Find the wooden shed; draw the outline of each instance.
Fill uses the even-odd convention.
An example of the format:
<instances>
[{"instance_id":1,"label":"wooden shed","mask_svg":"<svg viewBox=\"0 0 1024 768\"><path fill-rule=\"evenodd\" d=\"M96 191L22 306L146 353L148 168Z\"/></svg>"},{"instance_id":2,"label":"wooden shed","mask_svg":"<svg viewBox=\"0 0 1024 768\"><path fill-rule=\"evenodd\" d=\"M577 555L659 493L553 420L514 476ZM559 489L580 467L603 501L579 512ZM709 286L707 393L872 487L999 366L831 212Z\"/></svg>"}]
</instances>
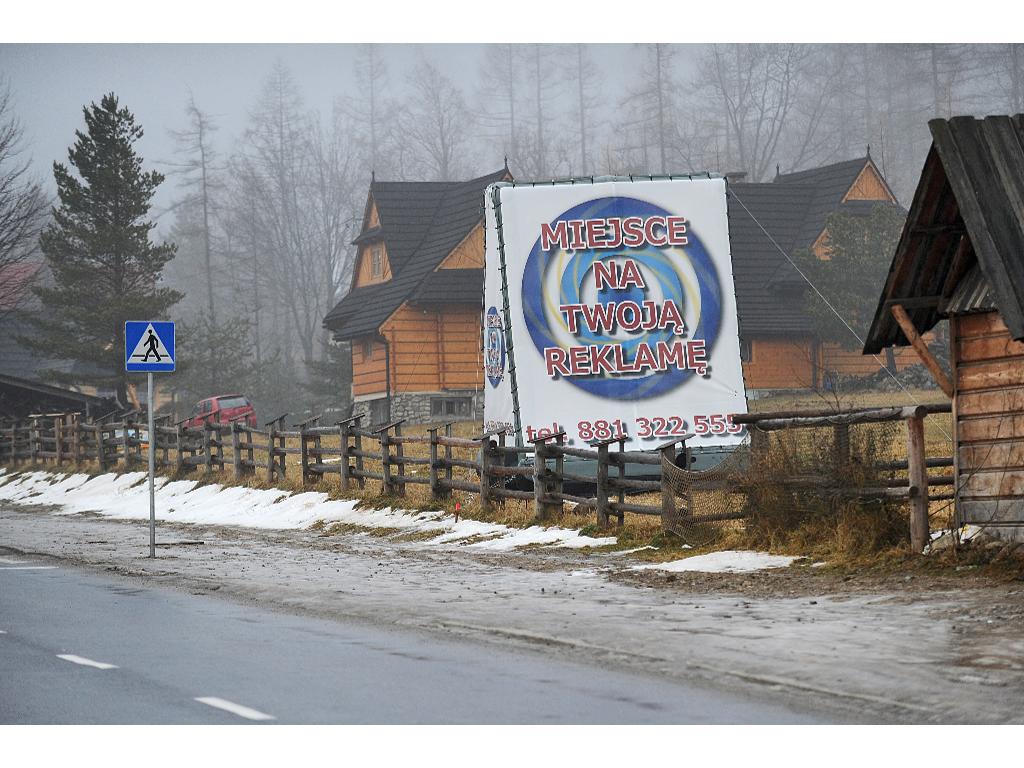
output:
<instances>
[{"instance_id":1,"label":"wooden shed","mask_svg":"<svg viewBox=\"0 0 1024 768\"><path fill-rule=\"evenodd\" d=\"M889 346L914 345L953 401L957 522L983 525L1010 538L1024 538L1024 115L935 119L928 123L933 140L863 352L876 353ZM946 374L917 337L948 317L950 325L951 370Z\"/></svg>"}]
</instances>

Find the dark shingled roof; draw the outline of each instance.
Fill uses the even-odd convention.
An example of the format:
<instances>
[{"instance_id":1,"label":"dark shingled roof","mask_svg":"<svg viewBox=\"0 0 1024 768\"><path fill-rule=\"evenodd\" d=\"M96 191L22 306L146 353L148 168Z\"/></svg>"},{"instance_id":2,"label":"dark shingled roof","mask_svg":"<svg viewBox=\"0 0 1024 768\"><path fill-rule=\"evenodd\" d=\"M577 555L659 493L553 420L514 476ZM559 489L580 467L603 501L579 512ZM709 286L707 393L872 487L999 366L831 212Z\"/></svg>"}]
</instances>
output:
<instances>
[{"instance_id":1,"label":"dark shingled roof","mask_svg":"<svg viewBox=\"0 0 1024 768\"><path fill-rule=\"evenodd\" d=\"M393 277L387 282L352 289L325 318L324 325L340 340L377 334L380 326L404 301L414 300L417 290L426 290L436 297L437 278L431 278L434 268L483 220L483 193L488 185L506 178L505 168L490 174L464 182L372 182L370 192L380 219L380 225ZM482 294L482 277L477 283L477 291ZM465 285L465 277L459 277L460 291ZM448 301L461 301L451 296ZM472 301L481 302L477 295Z\"/></svg>"},{"instance_id":2,"label":"dark shingled roof","mask_svg":"<svg viewBox=\"0 0 1024 768\"><path fill-rule=\"evenodd\" d=\"M981 309L989 300L995 304L1014 339L1024 339L1024 207L1024 113L1012 117L1004 115L976 119L970 116L928 121L933 140L865 345L865 353L876 353L887 346L904 346L909 343L891 314L891 305L902 303L919 333L927 332L952 309Z\"/></svg>"},{"instance_id":3,"label":"dark shingled roof","mask_svg":"<svg viewBox=\"0 0 1024 768\"><path fill-rule=\"evenodd\" d=\"M802 296L806 284L789 262L774 245L772 239L788 255L811 247L824 228L829 215L838 211L866 216L872 207L884 201L841 201L870 159L865 157L827 166L778 176L770 183L730 183L728 204L729 229L741 335L748 337L770 334L806 333L813 330L813 324L805 311Z\"/></svg>"},{"instance_id":4,"label":"dark shingled roof","mask_svg":"<svg viewBox=\"0 0 1024 768\"><path fill-rule=\"evenodd\" d=\"M483 308L484 269L442 269L431 272L415 291L410 301L416 304L425 304L438 303L443 304L454 303L473 304Z\"/></svg>"}]
</instances>

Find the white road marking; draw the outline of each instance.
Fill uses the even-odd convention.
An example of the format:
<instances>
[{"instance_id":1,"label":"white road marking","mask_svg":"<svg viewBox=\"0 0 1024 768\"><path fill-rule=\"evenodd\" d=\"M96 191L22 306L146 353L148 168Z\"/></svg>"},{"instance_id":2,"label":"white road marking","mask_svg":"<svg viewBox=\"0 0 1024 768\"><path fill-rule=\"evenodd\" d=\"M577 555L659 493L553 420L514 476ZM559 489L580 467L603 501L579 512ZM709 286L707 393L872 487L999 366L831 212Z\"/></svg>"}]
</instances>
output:
<instances>
[{"instance_id":1,"label":"white road marking","mask_svg":"<svg viewBox=\"0 0 1024 768\"><path fill-rule=\"evenodd\" d=\"M206 705L224 710L250 720L261 721L272 720L277 719L273 716L217 697L197 697L195 700Z\"/></svg>"},{"instance_id":2,"label":"white road marking","mask_svg":"<svg viewBox=\"0 0 1024 768\"><path fill-rule=\"evenodd\" d=\"M66 661L85 666L93 667L104 670L109 669L116 669L119 668L115 665L103 662L99 662L75 655L71 654L58 654L57 657Z\"/></svg>"},{"instance_id":3,"label":"white road marking","mask_svg":"<svg viewBox=\"0 0 1024 768\"><path fill-rule=\"evenodd\" d=\"M43 570L56 569L56 566L42 566L22 565L20 566L0 566L0 570Z\"/></svg>"}]
</instances>

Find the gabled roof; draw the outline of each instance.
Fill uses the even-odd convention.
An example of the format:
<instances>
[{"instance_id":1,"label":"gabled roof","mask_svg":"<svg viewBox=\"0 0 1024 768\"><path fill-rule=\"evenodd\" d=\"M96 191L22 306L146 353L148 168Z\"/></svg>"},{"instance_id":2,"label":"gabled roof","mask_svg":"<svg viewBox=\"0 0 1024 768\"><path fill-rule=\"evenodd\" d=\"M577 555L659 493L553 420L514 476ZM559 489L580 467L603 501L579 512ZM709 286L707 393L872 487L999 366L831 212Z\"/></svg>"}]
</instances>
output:
<instances>
[{"instance_id":1,"label":"gabled roof","mask_svg":"<svg viewBox=\"0 0 1024 768\"><path fill-rule=\"evenodd\" d=\"M799 172L779 175L770 183L730 183L728 204L729 230L741 335L804 333L813 331L813 324L805 310L803 301L793 296L794 290L801 289L806 284L779 249L791 256L796 252L811 247L824 229L829 215L837 211L865 216L872 207L885 201L843 201L844 197L865 167L871 164L870 158L864 157Z\"/></svg>"},{"instance_id":2,"label":"gabled roof","mask_svg":"<svg viewBox=\"0 0 1024 768\"><path fill-rule=\"evenodd\" d=\"M489 184L506 178L507 170L503 169L465 182L373 182L369 193L380 218L380 232L386 247L393 277L389 281L352 289L325 318L324 324L339 339L350 339L378 333L378 329L403 302L414 298L414 293L440 263L483 219L483 193Z\"/></svg>"},{"instance_id":3,"label":"gabled roof","mask_svg":"<svg viewBox=\"0 0 1024 768\"><path fill-rule=\"evenodd\" d=\"M1024 116L961 117L928 121L933 140L865 345L865 353L875 353L889 346L909 343L891 315L891 305L902 303L920 334L929 330L953 308L979 307L987 291L1015 340L1024 338L1024 214ZM972 279L971 285L958 290L964 279ZM978 281L974 266L979 268L985 281Z\"/></svg>"}]
</instances>

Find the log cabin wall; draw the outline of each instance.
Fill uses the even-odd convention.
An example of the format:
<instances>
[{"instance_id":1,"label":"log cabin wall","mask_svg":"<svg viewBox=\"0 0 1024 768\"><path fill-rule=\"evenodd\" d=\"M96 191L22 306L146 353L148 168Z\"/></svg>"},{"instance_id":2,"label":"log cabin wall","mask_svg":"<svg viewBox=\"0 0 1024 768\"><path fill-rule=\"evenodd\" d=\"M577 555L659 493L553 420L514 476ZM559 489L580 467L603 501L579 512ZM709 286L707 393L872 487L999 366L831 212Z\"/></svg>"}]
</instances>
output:
<instances>
[{"instance_id":1,"label":"log cabin wall","mask_svg":"<svg viewBox=\"0 0 1024 768\"><path fill-rule=\"evenodd\" d=\"M380 341L369 338L364 338L353 342L351 346L353 367L353 395L355 399L371 395L384 395L386 390L385 382L386 356L384 346Z\"/></svg>"},{"instance_id":2,"label":"log cabin wall","mask_svg":"<svg viewBox=\"0 0 1024 768\"><path fill-rule=\"evenodd\" d=\"M757 338L751 341L750 360L743 363L743 368L745 384L748 389L797 389L812 388L815 379L814 366L814 343L809 337L797 340L764 338Z\"/></svg>"},{"instance_id":3,"label":"log cabin wall","mask_svg":"<svg viewBox=\"0 0 1024 768\"><path fill-rule=\"evenodd\" d=\"M959 523L1024 524L1024 343L1013 341L998 311L951 317L951 341L955 372L954 410L958 493L957 504Z\"/></svg>"}]
</instances>

